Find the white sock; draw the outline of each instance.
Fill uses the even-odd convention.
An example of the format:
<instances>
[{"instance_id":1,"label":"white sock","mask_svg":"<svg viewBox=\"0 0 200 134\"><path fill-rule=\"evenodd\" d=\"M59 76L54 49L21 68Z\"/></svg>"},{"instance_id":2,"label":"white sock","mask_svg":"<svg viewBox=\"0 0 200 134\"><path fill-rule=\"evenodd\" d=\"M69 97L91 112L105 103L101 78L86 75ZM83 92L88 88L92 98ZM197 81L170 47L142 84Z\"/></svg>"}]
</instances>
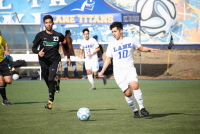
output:
<instances>
[{"instance_id":1,"label":"white sock","mask_svg":"<svg viewBox=\"0 0 200 134\"><path fill-rule=\"evenodd\" d=\"M134 94L134 96L139 106L140 110L143 108L144 108L143 101L142 92L141 92L140 88L137 90L133 90Z\"/></svg>"},{"instance_id":2,"label":"white sock","mask_svg":"<svg viewBox=\"0 0 200 134\"><path fill-rule=\"evenodd\" d=\"M92 74L88 75L87 76L89 81L93 86L94 84L94 82Z\"/></svg>"},{"instance_id":3,"label":"white sock","mask_svg":"<svg viewBox=\"0 0 200 134\"><path fill-rule=\"evenodd\" d=\"M133 96L127 97L125 95L125 99L128 104L130 107L131 109L132 107L133 112L135 111L139 111L138 110L135 105L134 103L134 99Z\"/></svg>"}]
</instances>

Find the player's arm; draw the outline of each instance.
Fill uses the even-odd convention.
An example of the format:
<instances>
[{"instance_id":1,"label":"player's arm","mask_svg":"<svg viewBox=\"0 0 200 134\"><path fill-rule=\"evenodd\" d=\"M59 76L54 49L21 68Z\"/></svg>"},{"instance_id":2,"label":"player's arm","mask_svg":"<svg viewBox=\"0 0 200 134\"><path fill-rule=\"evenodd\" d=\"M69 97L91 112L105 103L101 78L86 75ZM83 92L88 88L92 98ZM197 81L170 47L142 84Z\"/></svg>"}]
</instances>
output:
<instances>
[{"instance_id":1,"label":"player's arm","mask_svg":"<svg viewBox=\"0 0 200 134\"><path fill-rule=\"evenodd\" d=\"M64 56L68 59L70 59L69 48L67 42L66 44L66 40L62 41L64 42L61 42L60 46L61 46ZM64 48L64 46L65 46L65 47ZM65 50L65 48L66 48L66 49Z\"/></svg>"},{"instance_id":2,"label":"player's arm","mask_svg":"<svg viewBox=\"0 0 200 134\"><path fill-rule=\"evenodd\" d=\"M41 49L41 47L39 51L38 48L38 47L41 41L40 38L39 34L37 34L33 42L32 52L39 55L41 57L43 57L45 53L43 52L44 48Z\"/></svg>"},{"instance_id":3,"label":"player's arm","mask_svg":"<svg viewBox=\"0 0 200 134\"><path fill-rule=\"evenodd\" d=\"M4 55L7 55L5 56L10 55L9 50L8 44L6 42L6 45L4 47Z\"/></svg>"},{"instance_id":4,"label":"player's arm","mask_svg":"<svg viewBox=\"0 0 200 134\"><path fill-rule=\"evenodd\" d=\"M142 52L156 52L161 50L158 49L150 48L148 47L141 46L137 49Z\"/></svg>"},{"instance_id":5,"label":"player's arm","mask_svg":"<svg viewBox=\"0 0 200 134\"><path fill-rule=\"evenodd\" d=\"M65 56L66 62L69 64L67 65L71 65L70 55L69 50L69 48L66 40L62 34L61 37L60 43L61 41L60 45L63 52L64 58ZM65 48L64 46L65 44Z\"/></svg>"},{"instance_id":6,"label":"player's arm","mask_svg":"<svg viewBox=\"0 0 200 134\"><path fill-rule=\"evenodd\" d=\"M110 64L112 57L106 57L106 59L105 59L103 67L100 73L99 72L99 76L103 76L104 73L109 64Z\"/></svg>"},{"instance_id":7,"label":"player's arm","mask_svg":"<svg viewBox=\"0 0 200 134\"><path fill-rule=\"evenodd\" d=\"M40 53L39 52L39 50L37 50L38 46L39 45L34 43L32 48L32 52L36 54Z\"/></svg>"},{"instance_id":8,"label":"player's arm","mask_svg":"<svg viewBox=\"0 0 200 134\"><path fill-rule=\"evenodd\" d=\"M93 55L99 51L100 49L98 46L94 51L87 55L89 57Z\"/></svg>"}]
</instances>

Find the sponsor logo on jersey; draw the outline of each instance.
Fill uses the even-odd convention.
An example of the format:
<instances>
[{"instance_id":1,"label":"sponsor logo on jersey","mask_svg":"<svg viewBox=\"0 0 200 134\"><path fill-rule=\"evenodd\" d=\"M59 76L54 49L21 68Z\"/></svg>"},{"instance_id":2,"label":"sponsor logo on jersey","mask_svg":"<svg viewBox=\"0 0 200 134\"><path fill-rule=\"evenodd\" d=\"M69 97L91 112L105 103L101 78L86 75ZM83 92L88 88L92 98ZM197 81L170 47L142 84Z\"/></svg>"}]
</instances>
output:
<instances>
[{"instance_id":1,"label":"sponsor logo on jersey","mask_svg":"<svg viewBox=\"0 0 200 134\"><path fill-rule=\"evenodd\" d=\"M46 46L51 46L58 45L58 42L53 42L43 41L43 45Z\"/></svg>"}]
</instances>

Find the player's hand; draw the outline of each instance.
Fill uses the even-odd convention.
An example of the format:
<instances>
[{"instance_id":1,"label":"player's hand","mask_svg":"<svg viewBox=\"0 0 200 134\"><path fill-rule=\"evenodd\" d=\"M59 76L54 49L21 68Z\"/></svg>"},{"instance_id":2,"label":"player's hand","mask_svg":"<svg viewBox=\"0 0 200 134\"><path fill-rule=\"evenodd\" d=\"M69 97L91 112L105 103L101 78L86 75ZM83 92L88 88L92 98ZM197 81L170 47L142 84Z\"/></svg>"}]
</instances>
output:
<instances>
[{"instance_id":1,"label":"player's hand","mask_svg":"<svg viewBox=\"0 0 200 134\"><path fill-rule=\"evenodd\" d=\"M148 51L153 52L159 52L161 50L159 49L154 49L152 48Z\"/></svg>"},{"instance_id":2,"label":"player's hand","mask_svg":"<svg viewBox=\"0 0 200 134\"><path fill-rule=\"evenodd\" d=\"M38 54L41 58L42 57L45 55L45 52L43 52L44 48L40 50Z\"/></svg>"},{"instance_id":3,"label":"player's hand","mask_svg":"<svg viewBox=\"0 0 200 134\"><path fill-rule=\"evenodd\" d=\"M99 71L99 77L103 77L104 75L103 76L104 72L105 71L101 71L100 73Z\"/></svg>"},{"instance_id":4,"label":"player's hand","mask_svg":"<svg viewBox=\"0 0 200 134\"><path fill-rule=\"evenodd\" d=\"M93 55L91 54L86 55L89 57L90 57Z\"/></svg>"},{"instance_id":5,"label":"player's hand","mask_svg":"<svg viewBox=\"0 0 200 134\"><path fill-rule=\"evenodd\" d=\"M6 56L10 55L9 51L4 51L4 55Z\"/></svg>"},{"instance_id":6,"label":"player's hand","mask_svg":"<svg viewBox=\"0 0 200 134\"><path fill-rule=\"evenodd\" d=\"M67 60L68 65L71 65L71 61L72 60L68 59Z\"/></svg>"}]
</instances>

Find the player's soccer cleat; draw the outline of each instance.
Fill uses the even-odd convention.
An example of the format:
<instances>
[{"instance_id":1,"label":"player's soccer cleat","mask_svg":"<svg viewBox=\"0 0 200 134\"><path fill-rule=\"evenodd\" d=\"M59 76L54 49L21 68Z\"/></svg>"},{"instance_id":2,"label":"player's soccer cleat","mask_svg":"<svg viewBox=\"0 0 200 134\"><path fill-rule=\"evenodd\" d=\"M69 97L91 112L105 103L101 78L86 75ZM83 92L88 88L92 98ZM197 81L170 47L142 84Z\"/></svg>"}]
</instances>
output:
<instances>
[{"instance_id":1,"label":"player's soccer cleat","mask_svg":"<svg viewBox=\"0 0 200 134\"><path fill-rule=\"evenodd\" d=\"M96 90L96 88L93 84L92 87L88 90Z\"/></svg>"},{"instance_id":2,"label":"player's soccer cleat","mask_svg":"<svg viewBox=\"0 0 200 134\"><path fill-rule=\"evenodd\" d=\"M146 109L145 111L145 108L142 108L140 111L142 115L147 116L149 115L149 113Z\"/></svg>"},{"instance_id":3,"label":"player's soccer cleat","mask_svg":"<svg viewBox=\"0 0 200 134\"><path fill-rule=\"evenodd\" d=\"M134 118L140 118L139 111L135 111L134 114Z\"/></svg>"},{"instance_id":4,"label":"player's soccer cleat","mask_svg":"<svg viewBox=\"0 0 200 134\"><path fill-rule=\"evenodd\" d=\"M50 109L51 111L53 103L52 101L48 101L48 103L44 106L46 109Z\"/></svg>"},{"instance_id":5,"label":"player's soccer cleat","mask_svg":"<svg viewBox=\"0 0 200 134\"><path fill-rule=\"evenodd\" d=\"M8 99L4 100L3 99L2 105L12 105L11 102L10 103Z\"/></svg>"},{"instance_id":6,"label":"player's soccer cleat","mask_svg":"<svg viewBox=\"0 0 200 134\"><path fill-rule=\"evenodd\" d=\"M55 87L55 92L58 93L60 92L60 86L59 88L60 80L58 76L56 76L55 81L56 82Z\"/></svg>"},{"instance_id":7,"label":"player's soccer cleat","mask_svg":"<svg viewBox=\"0 0 200 134\"><path fill-rule=\"evenodd\" d=\"M106 76L104 76L103 79L103 84L106 85L107 83Z\"/></svg>"}]
</instances>

